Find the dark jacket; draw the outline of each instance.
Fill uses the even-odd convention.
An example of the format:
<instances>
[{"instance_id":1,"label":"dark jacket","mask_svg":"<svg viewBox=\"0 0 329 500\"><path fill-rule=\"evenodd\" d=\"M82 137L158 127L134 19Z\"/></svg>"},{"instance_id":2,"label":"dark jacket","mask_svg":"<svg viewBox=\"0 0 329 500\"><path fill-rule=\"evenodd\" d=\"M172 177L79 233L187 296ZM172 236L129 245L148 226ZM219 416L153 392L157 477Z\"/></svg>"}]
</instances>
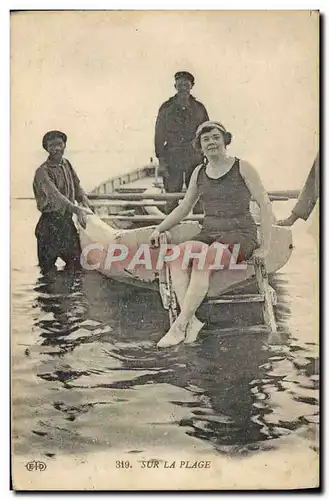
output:
<instances>
[{"instance_id":1,"label":"dark jacket","mask_svg":"<svg viewBox=\"0 0 329 500\"><path fill-rule=\"evenodd\" d=\"M190 96L190 105L185 107L178 104L175 95L161 105L156 121L155 130L155 153L157 158L164 157L164 158L173 157L182 157L188 153L192 155L192 142L195 136L197 127L202 123L209 120L208 114L203 104L195 99L193 96Z\"/></svg>"}]
</instances>

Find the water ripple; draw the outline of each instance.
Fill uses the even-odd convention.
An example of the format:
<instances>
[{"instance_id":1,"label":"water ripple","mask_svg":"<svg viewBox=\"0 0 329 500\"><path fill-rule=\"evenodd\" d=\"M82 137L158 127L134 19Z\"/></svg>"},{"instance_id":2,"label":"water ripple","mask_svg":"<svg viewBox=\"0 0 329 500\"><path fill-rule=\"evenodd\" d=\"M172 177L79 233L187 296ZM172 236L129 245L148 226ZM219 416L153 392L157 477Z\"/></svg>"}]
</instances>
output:
<instances>
[{"instance_id":1,"label":"water ripple","mask_svg":"<svg viewBox=\"0 0 329 500\"><path fill-rule=\"evenodd\" d=\"M129 452L139 453L150 443L194 450L197 442L199 447L210 447L220 453L241 454L279 447L281 440L287 436L305 440L312 449L318 449L319 390L319 361L312 320L312 305L304 301L304 290L295 295L300 275L297 270L278 274L272 282L278 294L277 316L280 334L267 337L252 326L260 311L250 309L242 322L249 320L250 324L227 329L230 312L224 308L216 310L199 342L193 346L180 345L170 349L158 350L155 345L169 323L157 292L126 287L93 273L71 273L60 271L50 279L38 277L36 268L16 270L13 294L13 442L16 453L24 453L33 447L51 458L61 453L87 452L124 445ZM302 301L303 317L292 313L297 300ZM211 314L201 310L199 314Z\"/></svg>"}]
</instances>

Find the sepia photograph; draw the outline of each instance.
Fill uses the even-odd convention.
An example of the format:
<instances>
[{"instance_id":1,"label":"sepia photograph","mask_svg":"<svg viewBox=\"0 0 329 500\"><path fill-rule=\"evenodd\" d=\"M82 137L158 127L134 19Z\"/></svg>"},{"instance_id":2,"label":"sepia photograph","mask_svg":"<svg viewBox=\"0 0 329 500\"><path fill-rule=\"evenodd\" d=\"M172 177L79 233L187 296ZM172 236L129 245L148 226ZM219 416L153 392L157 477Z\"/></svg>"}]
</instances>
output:
<instances>
[{"instance_id":1,"label":"sepia photograph","mask_svg":"<svg viewBox=\"0 0 329 500\"><path fill-rule=\"evenodd\" d=\"M10 317L11 488L15 491L191 491L314 490L320 486L319 391L320 380L319 351L320 172L322 160L320 145L320 10L53 10L11 10L10 17Z\"/></svg>"}]
</instances>

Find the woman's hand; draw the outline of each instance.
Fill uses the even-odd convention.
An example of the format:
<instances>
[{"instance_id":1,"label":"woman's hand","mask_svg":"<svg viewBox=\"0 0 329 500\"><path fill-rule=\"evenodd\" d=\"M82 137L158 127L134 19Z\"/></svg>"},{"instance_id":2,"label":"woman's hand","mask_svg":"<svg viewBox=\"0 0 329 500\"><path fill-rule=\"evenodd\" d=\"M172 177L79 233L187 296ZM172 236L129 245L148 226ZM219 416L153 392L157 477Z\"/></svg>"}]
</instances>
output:
<instances>
[{"instance_id":1,"label":"woman's hand","mask_svg":"<svg viewBox=\"0 0 329 500\"><path fill-rule=\"evenodd\" d=\"M149 243L152 248L158 248L160 245L160 234L161 234L156 228L152 233L149 238Z\"/></svg>"},{"instance_id":2,"label":"woman's hand","mask_svg":"<svg viewBox=\"0 0 329 500\"><path fill-rule=\"evenodd\" d=\"M258 247L253 253L253 258L256 260L261 260L265 259L268 255L269 253L269 249L264 247Z\"/></svg>"}]
</instances>

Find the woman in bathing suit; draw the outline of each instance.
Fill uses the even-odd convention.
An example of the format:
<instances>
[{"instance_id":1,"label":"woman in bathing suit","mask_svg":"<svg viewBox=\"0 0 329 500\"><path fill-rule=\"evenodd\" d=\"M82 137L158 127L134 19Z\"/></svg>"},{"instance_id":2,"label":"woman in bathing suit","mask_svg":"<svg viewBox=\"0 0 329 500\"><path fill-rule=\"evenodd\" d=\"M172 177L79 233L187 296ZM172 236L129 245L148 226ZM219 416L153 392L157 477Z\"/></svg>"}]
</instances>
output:
<instances>
[{"instance_id":1,"label":"woman in bathing suit","mask_svg":"<svg viewBox=\"0 0 329 500\"><path fill-rule=\"evenodd\" d=\"M200 197L204 207L204 219L201 231L192 241L185 242L179 245L182 254L188 244L193 253L207 251L207 263L215 261L209 257L221 248L222 256L221 262L226 268L235 250L238 262L249 260L252 255L265 258L269 251L273 215L270 201L257 172L248 162L228 155L226 147L230 144L232 136L220 122L208 121L200 125L197 131L194 146L204 154L205 162L194 170L185 196L180 205L168 215L154 231L150 238L151 245L158 246L160 233L167 231L182 221L189 213ZM158 343L158 347L167 347L183 342L190 343L195 341L203 325L194 314L207 294L212 270L207 265L200 269L198 259L194 259L191 266L183 266L177 260L170 263L173 287L180 306L180 314L167 333ZM260 227L261 241L258 242L257 227L250 211L250 201L252 197L260 207Z\"/></svg>"}]
</instances>

